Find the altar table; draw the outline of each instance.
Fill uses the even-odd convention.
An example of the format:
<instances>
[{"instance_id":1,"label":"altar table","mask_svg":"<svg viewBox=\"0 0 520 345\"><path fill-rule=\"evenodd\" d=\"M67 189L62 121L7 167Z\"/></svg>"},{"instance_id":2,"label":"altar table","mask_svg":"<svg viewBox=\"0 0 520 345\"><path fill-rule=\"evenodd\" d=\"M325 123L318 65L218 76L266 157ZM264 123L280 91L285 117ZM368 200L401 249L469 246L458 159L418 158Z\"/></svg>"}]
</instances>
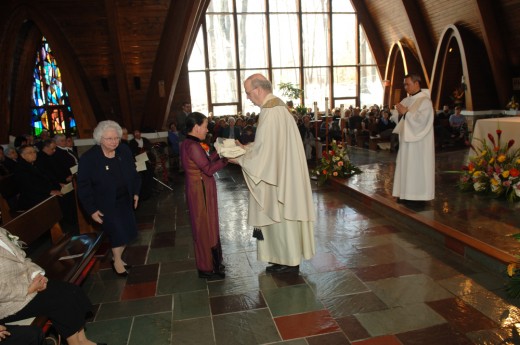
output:
<instances>
[{"instance_id":1,"label":"altar table","mask_svg":"<svg viewBox=\"0 0 520 345\"><path fill-rule=\"evenodd\" d=\"M497 135L496 130L498 129L502 130L500 146L502 146L512 138L516 141L510 150L520 149L520 117L506 118L499 118L479 119L476 123L474 127L472 141L472 145L476 148L481 148L481 143L479 140L484 140L488 146L492 146L492 144L488 138L488 133L492 135L497 143Z\"/></svg>"}]
</instances>

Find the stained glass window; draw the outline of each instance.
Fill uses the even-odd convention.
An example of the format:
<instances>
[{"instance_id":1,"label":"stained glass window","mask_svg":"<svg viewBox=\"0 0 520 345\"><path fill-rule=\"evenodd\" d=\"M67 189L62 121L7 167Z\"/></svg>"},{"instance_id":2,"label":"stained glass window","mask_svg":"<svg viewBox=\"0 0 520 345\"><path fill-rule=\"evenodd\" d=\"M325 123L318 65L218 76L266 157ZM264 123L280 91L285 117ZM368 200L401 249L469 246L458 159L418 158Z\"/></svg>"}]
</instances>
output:
<instances>
[{"instance_id":1,"label":"stained glass window","mask_svg":"<svg viewBox=\"0 0 520 345\"><path fill-rule=\"evenodd\" d=\"M36 54L36 59L33 76L34 80L33 85L32 104L31 125L33 134L39 136L43 130L48 130L52 135L60 133L74 135L76 132L76 124L72 110L68 99L68 95L64 88L62 83L61 72L59 68L53 52L45 37L42 37L41 45Z\"/></svg>"}]
</instances>

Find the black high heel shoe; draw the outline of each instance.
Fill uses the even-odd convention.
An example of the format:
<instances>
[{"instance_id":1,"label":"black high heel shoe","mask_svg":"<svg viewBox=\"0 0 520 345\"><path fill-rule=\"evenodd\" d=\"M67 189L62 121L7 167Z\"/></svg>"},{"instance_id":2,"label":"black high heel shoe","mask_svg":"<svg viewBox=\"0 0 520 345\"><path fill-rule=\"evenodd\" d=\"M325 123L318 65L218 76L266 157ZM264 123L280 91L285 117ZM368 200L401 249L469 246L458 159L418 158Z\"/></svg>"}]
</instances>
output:
<instances>
[{"instance_id":1,"label":"black high heel shoe","mask_svg":"<svg viewBox=\"0 0 520 345\"><path fill-rule=\"evenodd\" d=\"M126 277L128 276L128 272L125 268L125 271L120 273L120 272L117 271L115 267L114 261L111 261L111 266L113 271L117 276L122 277Z\"/></svg>"}]
</instances>

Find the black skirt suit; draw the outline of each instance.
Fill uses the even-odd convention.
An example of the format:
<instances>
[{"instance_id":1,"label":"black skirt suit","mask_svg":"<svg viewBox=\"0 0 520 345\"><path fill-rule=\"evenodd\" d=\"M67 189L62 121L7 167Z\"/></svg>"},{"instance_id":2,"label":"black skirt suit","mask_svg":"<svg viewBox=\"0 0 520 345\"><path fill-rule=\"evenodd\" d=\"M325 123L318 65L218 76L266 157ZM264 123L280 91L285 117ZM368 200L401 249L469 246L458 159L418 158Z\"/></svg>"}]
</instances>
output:
<instances>
[{"instance_id":1,"label":"black skirt suit","mask_svg":"<svg viewBox=\"0 0 520 345\"><path fill-rule=\"evenodd\" d=\"M114 158L106 158L99 144L93 147L82 155L79 161L78 172L78 197L87 214L91 215L98 210L103 214L102 230L109 236L112 248L119 247L127 244L137 236L137 227L133 207L133 195L139 195L141 181L137 172L134 159L128 146L120 144L116 149Z\"/></svg>"}]
</instances>

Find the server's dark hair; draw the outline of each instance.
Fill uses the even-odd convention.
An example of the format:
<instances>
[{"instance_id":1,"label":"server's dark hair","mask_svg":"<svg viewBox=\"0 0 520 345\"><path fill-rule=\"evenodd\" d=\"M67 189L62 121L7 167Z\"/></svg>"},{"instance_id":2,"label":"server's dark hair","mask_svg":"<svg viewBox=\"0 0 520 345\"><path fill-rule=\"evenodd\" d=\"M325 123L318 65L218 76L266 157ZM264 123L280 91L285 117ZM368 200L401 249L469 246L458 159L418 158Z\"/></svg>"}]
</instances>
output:
<instances>
[{"instance_id":1,"label":"server's dark hair","mask_svg":"<svg viewBox=\"0 0 520 345\"><path fill-rule=\"evenodd\" d=\"M186 130L188 133L192 131L195 125L202 125L202 124L206 118L207 117L203 114L198 112L191 112L186 118Z\"/></svg>"}]
</instances>

